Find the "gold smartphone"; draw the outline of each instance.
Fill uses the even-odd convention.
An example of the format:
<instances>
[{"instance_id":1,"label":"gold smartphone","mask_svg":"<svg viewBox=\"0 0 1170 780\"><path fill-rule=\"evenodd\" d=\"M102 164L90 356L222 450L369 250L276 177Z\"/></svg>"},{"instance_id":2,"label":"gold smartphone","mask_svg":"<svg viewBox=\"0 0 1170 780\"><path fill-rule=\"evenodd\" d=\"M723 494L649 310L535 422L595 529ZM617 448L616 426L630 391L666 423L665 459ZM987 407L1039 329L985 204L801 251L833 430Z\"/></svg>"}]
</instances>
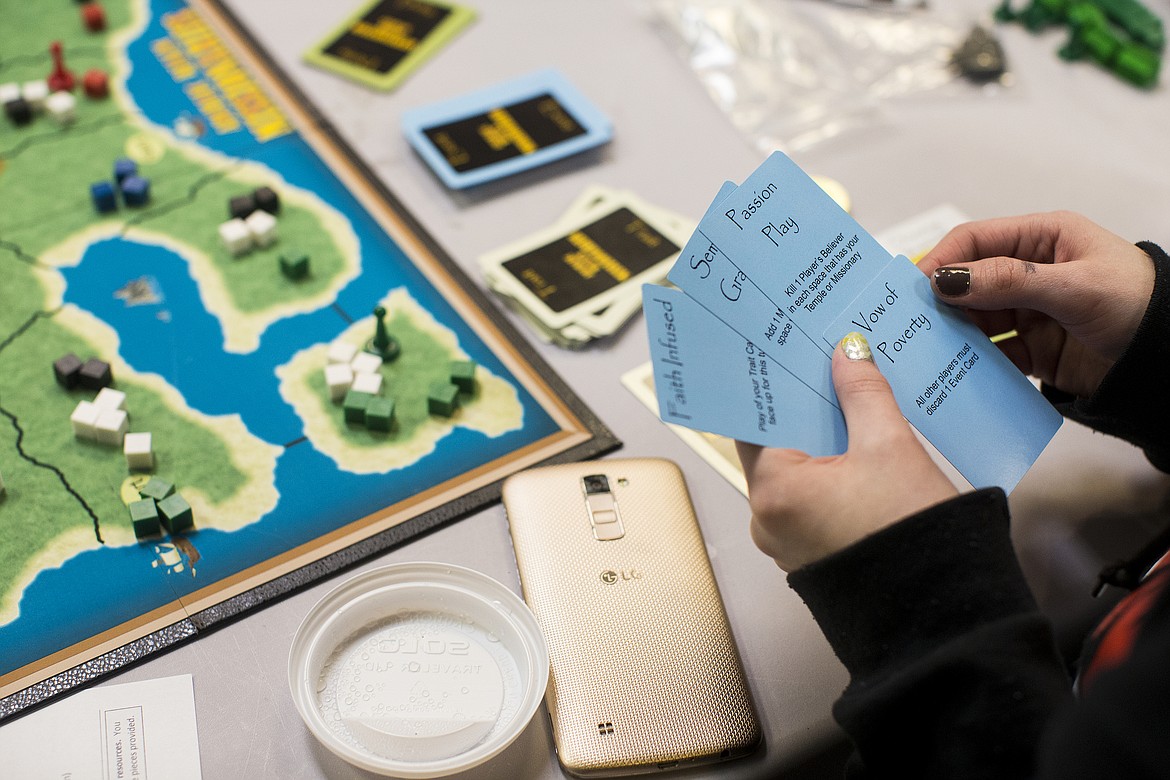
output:
<instances>
[{"instance_id":1,"label":"gold smartphone","mask_svg":"<svg viewBox=\"0 0 1170 780\"><path fill-rule=\"evenodd\" d=\"M569 773L589 777L635 774L729 759L751 753L760 742L761 732L739 656L682 473L674 463L660 458L606 460L540 467L515 474L504 481L503 495L525 600L533 610L549 646L551 671L546 698L559 760Z\"/></svg>"}]
</instances>

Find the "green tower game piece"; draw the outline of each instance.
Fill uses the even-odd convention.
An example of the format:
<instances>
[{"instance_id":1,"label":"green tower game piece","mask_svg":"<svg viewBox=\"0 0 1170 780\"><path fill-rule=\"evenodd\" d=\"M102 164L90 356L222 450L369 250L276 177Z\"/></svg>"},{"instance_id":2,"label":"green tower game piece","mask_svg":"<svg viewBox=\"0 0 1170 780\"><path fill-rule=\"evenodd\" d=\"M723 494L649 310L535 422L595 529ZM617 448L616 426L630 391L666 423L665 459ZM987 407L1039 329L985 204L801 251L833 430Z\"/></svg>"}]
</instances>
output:
<instances>
[{"instance_id":1,"label":"green tower game piece","mask_svg":"<svg viewBox=\"0 0 1170 780\"><path fill-rule=\"evenodd\" d=\"M131 503L128 507L136 539L140 542L161 537L161 527L159 513L156 503L153 499L143 499Z\"/></svg>"},{"instance_id":2,"label":"green tower game piece","mask_svg":"<svg viewBox=\"0 0 1170 780\"><path fill-rule=\"evenodd\" d=\"M431 384L428 393L428 410L430 414L446 417L452 416L458 407L458 398L459 388L453 383L440 381Z\"/></svg>"},{"instance_id":3,"label":"green tower game piece","mask_svg":"<svg viewBox=\"0 0 1170 780\"><path fill-rule=\"evenodd\" d=\"M376 326L375 335L366 344L365 351L380 356L385 363L391 362L398 357L400 350L399 344L389 333L385 323L386 309L378 305L373 312L376 319Z\"/></svg>"}]
</instances>

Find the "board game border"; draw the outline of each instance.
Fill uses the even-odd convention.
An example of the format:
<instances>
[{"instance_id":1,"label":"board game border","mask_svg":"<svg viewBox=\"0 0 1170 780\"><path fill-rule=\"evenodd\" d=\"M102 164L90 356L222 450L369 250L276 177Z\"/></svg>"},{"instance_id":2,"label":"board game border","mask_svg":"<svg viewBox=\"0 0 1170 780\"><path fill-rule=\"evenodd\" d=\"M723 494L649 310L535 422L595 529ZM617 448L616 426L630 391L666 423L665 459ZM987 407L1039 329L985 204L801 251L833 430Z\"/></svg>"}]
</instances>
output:
<instances>
[{"instance_id":1,"label":"board game border","mask_svg":"<svg viewBox=\"0 0 1170 780\"><path fill-rule=\"evenodd\" d=\"M37 679L0 697L0 724L50 702L55 698L155 656L400 545L499 501L502 479L520 468L501 468L500 461L524 467L582 460L600 456L623 446L621 441L557 374L384 183L222 0L186 0L269 92L313 151L350 187L354 177L368 192L354 194L440 293L464 297L477 317L468 323L531 393L537 401L561 426L559 432L431 488L276 557L284 562L268 569L268 560L49 656L6 675L18 685L32 676ZM336 550L300 563L298 551L328 536ZM470 478L478 485L437 504L441 486ZM536 445L549 440L560 449L547 453ZM487 325L493 332L488 337L472 325ZM399 229L390 231L383 218L389 216ZM274 568L287 569L275 576L263 577ZM467 309L453 304L467 322ZM364 530L372 525L385 526L371 533ZM430 265L420 264L420 251ZM120 641L128 632L137 638ZM349 170L335 168L338 161Z\"/></svg>"}]
</instances>

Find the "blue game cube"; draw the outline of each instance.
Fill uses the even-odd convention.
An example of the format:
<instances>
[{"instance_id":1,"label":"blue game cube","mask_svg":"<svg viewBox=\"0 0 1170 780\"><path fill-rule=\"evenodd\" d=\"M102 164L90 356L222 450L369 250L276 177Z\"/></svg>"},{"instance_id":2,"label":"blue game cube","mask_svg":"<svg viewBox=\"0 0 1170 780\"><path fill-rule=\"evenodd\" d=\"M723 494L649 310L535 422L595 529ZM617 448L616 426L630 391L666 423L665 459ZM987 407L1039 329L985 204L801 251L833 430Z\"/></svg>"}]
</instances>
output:
<instances>
[{"instance_id":1,"label":"blue game cube","mask_svg":"<svg viewBox=\"0 0 1170 780\"><path fill-rule=\"evenodd\" d=\"M117 207L116 193L113 185L105 181L91 184L91 196L96 210L100 213L107 213L116 211Z\"/></svg>"},{"instance_id":2,"label":"blue game cube","mask_svg":"<svg viewBox=\"0 0 1170 780\"><path fill-rule=\"evenodd\" d=\"M114 164L114 176L117 183L120 187L123 186L126 178L137 175L138 169L137 163L133 160L128 158L118 158Z\"/></svg>"},{"instance_id":3,"label":"blue game cube","mask_svg":"<svg viewBox=\"0 0 1170 780\"><path fill-rule=\"evenodd\" d=\"M131 175L122 180L121 188L124 201L127 206L132 207L145 205L149 199L149 189L150 185L149 180L135 175Z\"/></svg>"}]
</instances>

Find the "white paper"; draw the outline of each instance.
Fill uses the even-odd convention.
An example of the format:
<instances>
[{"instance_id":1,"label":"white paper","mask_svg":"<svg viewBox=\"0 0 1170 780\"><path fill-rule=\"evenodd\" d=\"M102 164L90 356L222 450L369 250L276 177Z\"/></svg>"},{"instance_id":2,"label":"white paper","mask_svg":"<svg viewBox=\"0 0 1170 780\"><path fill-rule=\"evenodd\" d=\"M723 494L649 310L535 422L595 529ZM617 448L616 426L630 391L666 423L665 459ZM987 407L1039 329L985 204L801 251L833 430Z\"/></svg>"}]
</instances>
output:
<instances>
[{"instance_id":1,"label":"white paper","mask_svg":"<svg viewBox=\"0 0 1170 780\"><path fill-rule=\"evenodd\" d=\"M0 727L0 774L8 778L68 778L72 780L201 780L192 678L189 674L167 678L99 687L82 691Z\"/></svg>"}]
</instances>

